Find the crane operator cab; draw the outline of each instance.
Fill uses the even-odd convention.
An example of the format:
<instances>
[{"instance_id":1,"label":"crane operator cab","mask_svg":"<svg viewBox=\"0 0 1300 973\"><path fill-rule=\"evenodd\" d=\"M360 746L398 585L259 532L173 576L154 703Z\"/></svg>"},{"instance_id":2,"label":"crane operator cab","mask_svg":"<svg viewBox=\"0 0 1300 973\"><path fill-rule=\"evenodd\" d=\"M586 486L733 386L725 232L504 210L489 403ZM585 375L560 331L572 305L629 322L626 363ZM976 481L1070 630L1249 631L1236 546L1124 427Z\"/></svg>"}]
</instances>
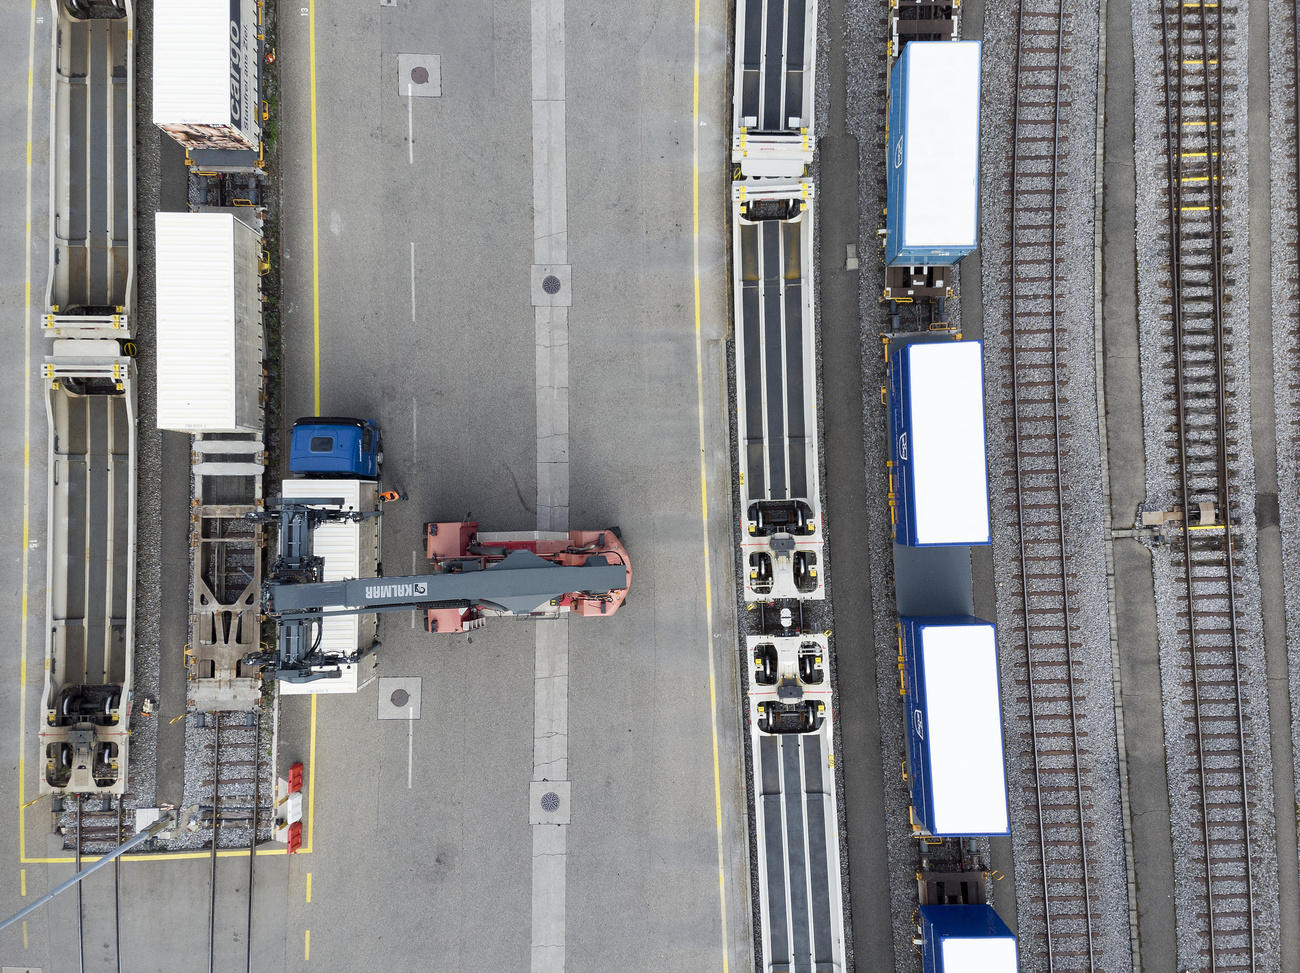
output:
<instances>
[{"instance_id":1,"label":"crane operator cab","mask_svg":"<svg viewBox=\"0 0 1300 973\"><path fill-rule=\"evenodd\" d=\"M382 449L379 427L374 421L366 419L327 417L305 417L297 420L292 427L290 449L290 470L292 474L320 477L339 477L353 479L378 479L382 462Z\"/></svg>"}]
</instances>

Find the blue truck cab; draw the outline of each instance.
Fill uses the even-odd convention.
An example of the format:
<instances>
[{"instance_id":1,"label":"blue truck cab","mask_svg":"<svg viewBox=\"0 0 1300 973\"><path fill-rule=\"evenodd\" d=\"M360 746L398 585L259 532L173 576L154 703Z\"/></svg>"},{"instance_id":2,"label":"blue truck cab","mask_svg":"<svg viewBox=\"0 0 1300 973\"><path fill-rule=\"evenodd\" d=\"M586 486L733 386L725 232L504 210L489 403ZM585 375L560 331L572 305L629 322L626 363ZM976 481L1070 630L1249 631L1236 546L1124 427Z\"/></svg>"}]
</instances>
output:
<instances>
[{"instance_id":1,"label":"blue truck cab","mask_svg":"<svg viewBox=\"0 0 1300 973\"><path fill-rule=\"evenodd\" d=\"M378 424L371 420L340 417L305 417L297 420L292 427L290 449L290 472L297 475L378 480L382 461L381 435Z\"/></svg>"}]
</instances>

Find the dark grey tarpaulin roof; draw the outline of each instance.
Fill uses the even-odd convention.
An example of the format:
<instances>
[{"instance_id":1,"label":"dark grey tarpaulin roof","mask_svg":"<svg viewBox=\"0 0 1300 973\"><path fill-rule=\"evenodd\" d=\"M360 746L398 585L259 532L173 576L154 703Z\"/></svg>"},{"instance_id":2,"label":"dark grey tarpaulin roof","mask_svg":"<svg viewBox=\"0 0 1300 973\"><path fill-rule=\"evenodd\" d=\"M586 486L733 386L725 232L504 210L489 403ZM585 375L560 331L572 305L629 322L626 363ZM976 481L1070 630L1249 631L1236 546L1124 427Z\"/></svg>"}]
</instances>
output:
<instances>
[{"instance_id":1,"label":"dark grey tarpaulin roof","mask_svg":"<svg viewBox=\"0 0 1300 973\"><path fill-rule=\"evenodd\" d=\"M270 584L266 608L268 616L287 618L353 612L436 603L490 604L513 614L528 614L571 592L584 592L600 595L626 587L627 571L625 564L607 564L604 555L592 555L583 566L560 566L529 551L515 551L485 569L388 578L378 578L303 584Z\"/></svg>"}]
</instances>

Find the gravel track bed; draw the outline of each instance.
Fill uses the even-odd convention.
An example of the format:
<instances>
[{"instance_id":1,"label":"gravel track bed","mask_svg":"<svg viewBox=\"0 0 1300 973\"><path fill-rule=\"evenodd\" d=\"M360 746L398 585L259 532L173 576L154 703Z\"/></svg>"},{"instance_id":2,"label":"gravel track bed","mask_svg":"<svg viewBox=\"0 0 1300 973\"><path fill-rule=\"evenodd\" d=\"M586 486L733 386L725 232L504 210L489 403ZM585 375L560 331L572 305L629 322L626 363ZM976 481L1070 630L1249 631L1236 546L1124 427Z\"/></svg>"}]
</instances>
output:
<instances>
[{"instance_id":1,"label":"gravel track bed","mask_svg":"<svg viewBox=\"0 0 1300 973\"><path fill-rule=\"evenodd\" d=\"M1271 206L1272 306L1277 455L1277 476L1286 618L1300 619L1300 408L1300 376L1294 364L1300 354L1300 277L1297 266L1297 204L1300 194L1296 179L1297 134L1296 125L1296 62L1298 42L1294 21L1280 16L1270 24L1270 112ZM1288 624L1287 630L1293 759L1295 763L1296 801L1300 805L1300 625Z\"/></svg>"},{"instance_id":2,"label":"gravel track bed","mask_svg":"<svg viewBox=\"0 0 1300 973\"><path fill-rule=\"evenodd\" d=\"M221 724L220 760L222 765L220 795L221 807L244 812L251 806L254 788L250 780L227 781L232 777L251 777L252 761L256 758L258 770L258 809L271 809L274 804L274 775L271 768L272 736L272 719L265 713L258 727L256 753L248 730L237 728L235 715L224 715ZM186 717L186 758L184 806L198 805L205 810L213 805L213 714L207 714L206 727L198 726L195 714ZM191 833L179 835L167 843L170 849L209 848L213 833L209 826ZM247 825L225 823L219 830L219 847L247 847L249 837ZM273 830L268 824L259 827L259 841L270 840Z\"/></svg>"},{"instance_id":3,"label":"gravel track bed","mask_svg":"<svg viewBox=\"0 0 1300 973\"><path fill-rule=\"evenodd\" d=\"M913 973L921 968L912 940L914 913L918 905L915 872L919 858L909 822L910 795L899 769L905 757L902 708L897 687L897 624L886 472L886 412L877 394L886 377L879 335L889 327L880 300L883 278L882 254L877 236L885 200L886 47L889 19L884 5L847 4L846 9L846 131L858 139L861 176L859 184L859 299L863 378L865 468L871 591L875 645L863 647L875 653L881 724L882 797L888 856L888 882L892 907L890 918L897 973ZM886 917L870 917L879 924Z\"/></svg>"},{"instance_id":4,"label":"gravel track bed","mask_svg":"<svg viewBox=\"0 0 1300 973\"><path fill-rule=\"evenodd\" d=\"M882 799L887 850L892 932L896 973L915 973L921 969L920 957L914 942L918 903L916 873L921 864L921 850L909 824L910 794L900 770L905 759L904 714L898 690L896 609L891 522L887 498L887 415L878 393L887 378L880 336L890 329L888 308L880 302L883 279L882 251L878 235L885 203L886 47L888 36L888 9L883 5L848 4L845 19L846 77L846 132L858 139L861 179L859 185L859 323L863 373L864 473L867 481L866 504L875 644L863 648L874 653L881 722ZM929 318L921 305L901 309L903 330ZM961 853L955 842L945 842L944 847L930 849L936 867ZM989 852L987 839L971 842L975 858L987 861ZM948 320L959 320L958 303L948 302ZM883 922L885 917L857 917L857 921ZM989 888L989 901L995 903L996 889Z\"/></svg>"},{"instance_id":5,"label":"gravel track bed","mask_svg":"<svg viewBox=\"0 0 1300 973\"><path fill-rule=\"evenodd\" d=\"M161 592L161 490L179 488L177 483L164 484L161 463L161 435L156 425L156 352L155 348L154 213L158 207L161 172L159 130L152 124L152 0L135 3L135 106L137 221L135 336L139 352L137 359L137 528L134 674L134 699L127 787L134 800L127 800L127 806L156 806L157 729L161 712L150 718L139 715L140 703L146 697L159 698L161 656L159 624ZM168 699L166 708L175 713L185 702Z\"/></svg>"},{"instance_id":6,"label":"gravel track bed","mask_svg":"<svg viewBox=\"0 0 1300 973\"><path fill-rule=\"evenodd\" d=\"M1279 966L1277 886L1266 675L1255 547L1254 472L1250 438L1250 386L1248 346L1246 113L1248 92L1245 65L1247 4L1224 7L1224 78L1222 182L1225 286L1224 324L1229 346L1224 389L1230 418L1230 483L1234 499L1239 660L1248 766L1256 970L1265 973ZM1136 118L1159 120L1157 124L1138 124L1136 138L1138 284L1140 295L1151 295L1138 304L1145 432L1148 510L1170 510L1177 496L1171 332L1167 216L1167 185L1160 5L1146 0L1133 6L1134 50L1138 71L1135 102ZM1208 942L1199 802L1200 779L1194 743L1186 636L1180 632L1179 612L1186 613L1181 554L1158 545L1153 561L1174 859L1174 891L1180 968L1203 968ZM1233 785L1237 772L1215 772L1211 765L1210 786ZM1193 469L1194 485L1203 489L1213 474ZM1216 884L1216 900L1237 890L1222 882ZM1234 799L1231 789L1217 798L1228 803ZM1213 381L1193 372L1203 383Z\"/></svg>"},{"instance_id":7,"label":"gravel track bed","mask_svg":"<svg viewBox=\"0 0 1300 973\"><path fill-rule=\"evenodd\" d=\"M1096 404L1093 240L1098 12L1095 2L1067 2L1059 128L1057 275L1058 364L1066 545L1068 559L1074 687L1087 820L1087 856L1093 956L1098 970L1120 971L1132 967L1104 547L1104 512ZM1011 151L1018 20L1015 9L990 4L984 24L984 111L982 115L981 247L983 254L986 400L988 451L1006 763L1011 813L1022 971L1047 969L1047 933L1039 836L1039 810L1031 740L1027 660L1023 626L1010 347L1009 259L1011 218ZM1049 432L1050 420L1053 408L1041 390L1021 389L1021 427L1032 433ZM1065 704L1040 701L1066 692L1065 686L1037 686L1039 733L1059 727L1042 723L1045 714L1061 713ZM1025 53L1025 66L1051 65L1051 70L1025 74L1030 83L1052 83L1056 55ZM1048 161L1020 168L1019 186L1035 189L1049 184L1027 174L1048 171ZM1021 261L1048 260L1049 246L1026 246L1024 233L1020 248ZM1030 578L1030 594L1048 595L1060 581ZM1046 311L1048 302L1022 300L1017 313ZM1053 930L1082 931L1083 924L1053 919ZM1045 769L1061 761L1041 758L1044 784L1061 783ZM1055 49L1055 36L1028 40L1026 46ZM1050 450L1050 440L1031 440L1023 449ZM1022 364L1037 364L1047 359L1022 352ZM1055 573L1056 565L1030 567L1030 573ZM1047 268L1029 265L1020 274L1043 275ZM1024 92L1026 100L1046 100L1048 92ZM1025 149L1051 156L1051 143ZM1026 108L1022 117L1051 117ZM1078 942L1063 941L1059 949L1078 948ZM1067 746L1053 740L1040 749ZM989 92L1007 92L1007 97L990 98ZM1058 798L1074 802L1073 791ZM1035 494L1026 503L1049 499ZM1053 884L1053 895L1068 890ZM1034 469L1052 463L1034 460ZM1033 9L1054 9L1042 2Z\"/></svg>"}]
</instances>

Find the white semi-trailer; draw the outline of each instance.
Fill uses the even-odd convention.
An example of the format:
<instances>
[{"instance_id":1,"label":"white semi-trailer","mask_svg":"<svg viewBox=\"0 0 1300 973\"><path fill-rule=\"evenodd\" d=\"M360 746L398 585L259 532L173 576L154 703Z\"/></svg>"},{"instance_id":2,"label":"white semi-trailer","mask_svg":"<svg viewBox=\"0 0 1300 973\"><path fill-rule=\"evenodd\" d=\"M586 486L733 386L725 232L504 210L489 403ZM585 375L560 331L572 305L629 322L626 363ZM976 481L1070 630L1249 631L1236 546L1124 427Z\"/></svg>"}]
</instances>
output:
<instances>
[{"instance_id":1,"label":"white semi-trailer","mask_svg":"<svg viewBox=\"0 0 1300 973\"><path fill-rule=\"evenodd\" d=\"M369 613L324 617L319 624L318 649L328 657L349 659L329 666L331 678L320 678L304 682L279 681L278 687L281 694L355 693L362 679L362 670L370 668L364 656L377 647L378 614ZM379 570L381 517L367 516L355 521L329 521L314 527L312 533L312 554L322 558L321 581L337 581L376 576ZM366 515L378 510L380 484L373 480L318 478L284 479L281 492L285 500L318 499L337 499L337 503L311 505L326 509L355 511Z\"/></svg>"},{"instance_id":2,"label":"white semi-trailer","mask_svg":"<svg viewBox=\"0 0 1300 973\"><path fill-rule=\"evenodd\" d=\"M262 33L260 19L261 5L255 0L155 0L153 27L153 122L188 150L259 151L261 143L259 55Z\"/></svg>"},{"instance_id":3,"label":"white semi-trailer","mask_svg":"<svg viewBox=\"0 0 1300 973\"><path fill-rule=\"evenodd\" d=\"M157 424L159 428L194 433L261 433L263 428L262 387L263 337L259 273L260 233L229 212L155 213L156 263Z\"/></svg>"}]
</instances>

